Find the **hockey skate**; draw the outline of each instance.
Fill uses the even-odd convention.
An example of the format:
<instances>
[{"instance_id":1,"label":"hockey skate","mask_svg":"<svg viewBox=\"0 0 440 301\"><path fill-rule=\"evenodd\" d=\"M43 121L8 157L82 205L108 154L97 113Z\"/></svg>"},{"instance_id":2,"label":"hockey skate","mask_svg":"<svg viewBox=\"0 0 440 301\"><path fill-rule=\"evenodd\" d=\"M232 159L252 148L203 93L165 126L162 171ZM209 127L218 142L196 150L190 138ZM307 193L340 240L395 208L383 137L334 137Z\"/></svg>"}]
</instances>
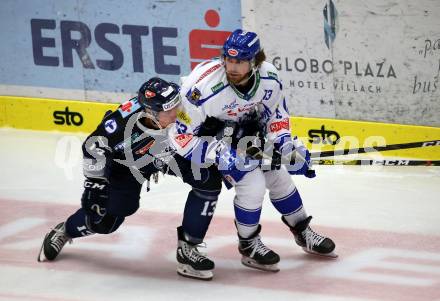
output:
<instances>
[{"instance_id":1,"label":"hockey skate","mask_svg":"<svg viewBox=\"0 0 440 301\"><path fill-rule=\"evenodd\" d=\"M51 261L55 259L61 251L64 246L68 241L71 243L71 238L66 234L65 229L65 222L60 223L48 233L46 235L42 244L38 258L39 262L47 260Z\"/></svg>"},{"instance_id":2,"label":"hockey skate","mask_svg":"<svg viewBox=\"0 0 440 301\"><path fill-rule=\"evenodd\" d=\"M177 269L177 273L182 276L192 278L204 280L211 280L213 277L214 262L208 258L197 249L200 245L192 244L185 239L183 231L181 227L178 227L178 246L176 254L177 259L178 263Z\"/></svg>"},{"instance_id":3,"label":"hockey skate","mask_svg":"<svg viewBox=\"0 0 440 301\"><path fill-rule=\"evenodd\" d=\"M241 261L243 265L260 270L274 272L278 272L279 270L277 263L280 261L279 255L274 252L264 245L261 240L259 234L261 231L261 225L259 225L256 231L250 238L243 238L239 235L239 242L238 249L242 257Z\"/></svg>"},{"instance_id":4,"label":"hockey skate","mask_svg":"<svg viewBox=\"0 0 440 301\"><path fill-rule=\"evenodd\" d=\"M321 235L315 232L310 228L309 224L313 216L309 216L304 220L300 222L293 227L292 228L282 216L282 221L289 227L295 238L297 245L301 246L304 251L311 254L326 257L335 258L339 256L334 252L335 247L335 243L329 238Z\"/></svg>"}]
</instances>

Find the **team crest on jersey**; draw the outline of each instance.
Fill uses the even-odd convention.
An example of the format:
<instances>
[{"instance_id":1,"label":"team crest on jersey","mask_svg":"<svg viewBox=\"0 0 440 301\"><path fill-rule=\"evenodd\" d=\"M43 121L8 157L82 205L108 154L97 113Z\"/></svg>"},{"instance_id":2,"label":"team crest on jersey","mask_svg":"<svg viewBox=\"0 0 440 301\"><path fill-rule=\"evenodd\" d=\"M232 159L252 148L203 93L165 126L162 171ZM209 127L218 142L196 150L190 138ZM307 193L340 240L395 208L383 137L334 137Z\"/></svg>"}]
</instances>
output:
<instances>
[{"instance_id":1,"label":"team crest on jersey","mask_svg":"<svg viewBox=\"0 0 440 301\"><path fill-rule=\"evenodd\" d=\"M110 134L115 132L117 128L117 125L115 120L114 119L110 119L106 121L104 125L106 132L108 132Z\"/></svg>"},{"instance_id":2,"label":"team crest on jersey","mask_svg":"<svg viewBox=\"0 0 440 301\"><path fill-rule=\"evenodd\" d=\"M190 90L186 96L187 96L187 98L192 104L197 105L198 100L201 98L201 93L196 87L192 90Z\"/></svg>"},{"instance_id":3,"label":"team crest on jersey","mask_svg":"<svg viewBox=\"0 0 440 301\"><path fill-rule=\"evenodd\" d=\"M231 48L229 49L228 50L228 55L231 55L229 56L234 57L238 55L238 51L235 49Z\"/></svg>"}]
</instances>

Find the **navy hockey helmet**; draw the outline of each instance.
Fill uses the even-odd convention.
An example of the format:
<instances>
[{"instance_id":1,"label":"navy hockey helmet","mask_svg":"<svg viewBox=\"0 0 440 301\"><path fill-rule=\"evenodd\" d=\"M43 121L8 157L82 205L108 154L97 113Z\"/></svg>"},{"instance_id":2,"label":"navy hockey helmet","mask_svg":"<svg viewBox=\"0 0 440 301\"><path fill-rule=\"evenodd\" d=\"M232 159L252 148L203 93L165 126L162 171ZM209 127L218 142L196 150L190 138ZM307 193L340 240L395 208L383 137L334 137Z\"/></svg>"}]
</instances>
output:
<instances>
[{"instance_id":1,"label":"navy hockey helmet","mask_svg":"<svg viewBox=\"0 0 440 301\"><path fill-rule=\"evenodd\" d=\"M233 58L240 60L250 60L254 59L257 54L260 50L260 43L258 35L255 32L245 31L238 29L231 34L225 42L223 46L223 56Z\"/></svg>"},{"instance_id":2,"label":"navy hockey helmet","mask_svg":"<svg viewBox=\"0 0 440 301\"><path fill-rule=\"evenodd\" d=\"M180 104L181 100L179 91L180 87L176 84L172 82L168 82L162 79L157 77L153 77L146 82L142 84L138 92L138 101L141 106L155 113L171 110Z\"/></svg>"}]
</instances>

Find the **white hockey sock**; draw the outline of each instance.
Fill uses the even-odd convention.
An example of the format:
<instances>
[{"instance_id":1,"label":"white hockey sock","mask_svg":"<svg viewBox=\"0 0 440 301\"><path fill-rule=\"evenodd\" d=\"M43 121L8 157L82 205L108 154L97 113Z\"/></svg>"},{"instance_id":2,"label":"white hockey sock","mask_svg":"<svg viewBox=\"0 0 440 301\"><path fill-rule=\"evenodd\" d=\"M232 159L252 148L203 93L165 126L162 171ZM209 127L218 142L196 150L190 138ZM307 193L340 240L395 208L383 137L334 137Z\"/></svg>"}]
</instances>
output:
<instances>
[{"instance_id":1,"label":"white hockey sock","mask_svg":"<svg viewBox=\"0 0 440 301\"><path fill-rule=\"evenodd\" d=\"M284 215L284 218L291 227L294 227L298 222L302 221L308 217L305 210L303 206L301 206L298 210L293 213L288 215Z\"/></svg>"},{"instance_id":2,"label":"white hockey sock","mask_svg":"<svg viewBox=\"0 0 440 301\"><path fill-rule=\"evenodd\" d=\"M243 238L247 238L254 234L258 227L258 224L254 226L241 225L237 223L236 224L237 230L239 235Z\"/></svg>"}]
</instances>

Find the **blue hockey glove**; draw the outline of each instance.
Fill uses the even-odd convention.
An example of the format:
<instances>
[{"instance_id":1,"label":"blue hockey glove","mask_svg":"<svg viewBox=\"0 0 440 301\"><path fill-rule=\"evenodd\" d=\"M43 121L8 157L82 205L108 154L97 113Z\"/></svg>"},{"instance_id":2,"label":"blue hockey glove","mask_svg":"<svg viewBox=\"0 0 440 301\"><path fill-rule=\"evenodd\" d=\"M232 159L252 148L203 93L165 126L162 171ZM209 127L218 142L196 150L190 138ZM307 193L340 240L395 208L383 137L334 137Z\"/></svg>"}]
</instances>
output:
<instances>
[{"instance_id":1,"label":"blue hockey glove","mask_svg":"<svg viewBox=\"0 0 440 301\"><path fill-rule=\"evenodd\" d=\"M288 167L288 171L290 174L303 175L309 178L313 178L317 175L316 174L314 170L310 168L310 157L311 157L310 153L306 147L304 146L300 146L296 148L295 149L296 154L294 154L295 157L293 163L293 167L299 166L299 169L293 168L290 171Z\"/></svg>"},{"instance_id":2,"label":"blue hockey glove","mask_svg":"<svg viewBox=\"0 0 440 301\"><path fill-rule=\"evenodd\" d=\"M226 181L225 183L229 188L238 182L249 172L253 170L259 166L259 160L254 160L246 156L239 155L236 150L227 145L225 142L220 140L221 141L215 141L211 144L207 153L207 157L214 161L218 165L218 169L223 176Z\"/></svg>"},{"instance_id":3,"label":"blue hockey glove","mask_svg":"<svg viewBox=\"0 0 440 301\"><path fill-rule=\"evenodd\" d=\"M314 178L316 175L315 170L311 169L310 162L311 155L307 148L295 137L291 140L286 141L280 145L276 145L276 149L279 153L281 158L289 158L291 164L286 164L286 168L290 175L303 175L309 178Z\"/></svg>"}]
</instances>

